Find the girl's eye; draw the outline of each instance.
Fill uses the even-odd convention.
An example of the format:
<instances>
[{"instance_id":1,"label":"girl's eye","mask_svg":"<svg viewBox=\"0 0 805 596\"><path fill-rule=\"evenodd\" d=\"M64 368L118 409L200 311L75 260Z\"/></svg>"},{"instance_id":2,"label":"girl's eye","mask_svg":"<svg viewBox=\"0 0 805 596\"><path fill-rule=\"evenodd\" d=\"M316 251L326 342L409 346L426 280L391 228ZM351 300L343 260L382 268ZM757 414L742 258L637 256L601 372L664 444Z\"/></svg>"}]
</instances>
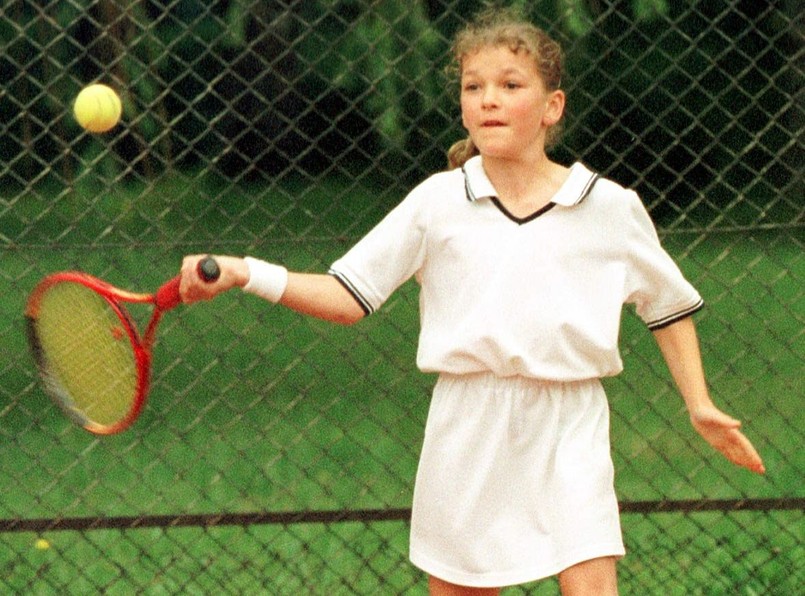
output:
<instances>
[{"instance_id":1,"label":"girl's eye","mask_svg":"<svg viewBox=\"0 0 805 596\"><path fill-rule=\"evenodd\" d=\"M507 81L504 86L508 89L515 89L520 87L520 84L514 81Z\"/></svg>"},{"instance_id":2,"label":"girl's eye","mask_svg":"<svg viewBox=\"0 0 805 596\"><path fill-rule=\"evenodd\" d=\"M479 85L475 83L466 83L463 88L466 91L474 91L478 89Z\"/></svg>"}]
</instances>

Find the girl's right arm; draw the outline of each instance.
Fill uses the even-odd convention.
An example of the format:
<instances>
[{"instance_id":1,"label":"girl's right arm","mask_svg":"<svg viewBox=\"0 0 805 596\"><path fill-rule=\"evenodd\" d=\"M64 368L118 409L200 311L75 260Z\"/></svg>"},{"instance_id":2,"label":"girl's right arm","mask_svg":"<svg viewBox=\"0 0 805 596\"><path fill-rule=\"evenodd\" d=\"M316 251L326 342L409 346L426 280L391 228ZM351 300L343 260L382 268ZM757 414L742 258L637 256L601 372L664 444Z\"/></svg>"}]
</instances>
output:
<instances>
[{"instance_id":1,"label":"girl's right arm","mask_svg":"<svg viewBox=\"0 0 805 596\"><path fill-rule=\"evenodd\" d=\"M328 274L317 274L289 272L287 276L287 284L280 293L278 303L306 315L345 325L352 324L362 319L365 313L356 300L337 279ZM227 256L214 256L221 272L219 279L212 283L201 280L196 272L197 264L204 255L186 256L182 265L180 290L183 302L188 304L202 300L209 300L221 293L236 287L244 288L250 281L250 267L243 258Z\"/></svg>"},{"instance_id":2,"label":"girl's right arm","mask_svg":"<svg viewBox=\"0 0 805 596\"><path fill-rule=\"evenodd\" d=\"M289 272L288 277L288 283L279 303L300 313L343 325L350 325L356 323L364 317L365 313L353 296L334 276L327 274L313 274Z\"/></svg>"}]
</instances>

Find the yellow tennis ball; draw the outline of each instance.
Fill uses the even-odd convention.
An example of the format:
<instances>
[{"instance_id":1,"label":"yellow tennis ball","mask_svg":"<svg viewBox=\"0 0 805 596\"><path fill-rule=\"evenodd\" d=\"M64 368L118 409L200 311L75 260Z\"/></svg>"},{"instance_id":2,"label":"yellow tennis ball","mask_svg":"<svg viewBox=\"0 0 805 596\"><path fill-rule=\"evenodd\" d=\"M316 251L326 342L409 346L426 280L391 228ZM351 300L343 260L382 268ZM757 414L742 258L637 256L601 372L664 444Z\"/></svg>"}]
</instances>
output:
<instances>
[{"instance_id":1,"label":"yellow tennis ball","mask_svg":"<svg viewBox=\"0 0 805 596\"><path fill-rule=\"evenodd\" d=\"M41 538L36 540L34 545L37 550L45 550L49 549L51 545L50 544L46 539Z\"/></svg>"},{"instance_id":2,"label":"yellow tennis ball","mask_svg":"<svg viewBox=\"0 0 805 596\"><path fill-rule=\"evenodd\" d=\"M98 133L106 132L112 128L119 122L122 112L122 106L120 98L114 90L104 84L93 84L82 89L75 100L74 109L74 115L79 124L89 132Z\"/></svg>"}]
</instances>

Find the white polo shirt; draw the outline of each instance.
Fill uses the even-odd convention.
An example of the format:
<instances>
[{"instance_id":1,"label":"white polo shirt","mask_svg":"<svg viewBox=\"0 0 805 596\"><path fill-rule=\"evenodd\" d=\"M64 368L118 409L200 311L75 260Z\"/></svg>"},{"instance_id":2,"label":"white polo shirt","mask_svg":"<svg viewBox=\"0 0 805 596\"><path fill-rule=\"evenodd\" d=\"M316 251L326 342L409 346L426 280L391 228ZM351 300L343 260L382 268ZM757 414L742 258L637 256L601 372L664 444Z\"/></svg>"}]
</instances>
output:
<instances>
[{"instance_id":1,"label":"white polo shirt","mask_svg":"<svg viewBox=\"0 0 805 596\"><path fill-rule=\"evenodd\" d=\"M420 335L416 365L423 371L462 374L490 371L499 376L522 376L555 381L571 381L615 375L623 369L617 343L623 303L632 303L650 329L656 329L692 314L704 305L701 298L660 244L654 227L637 194L597 175L575 162L567 180L546 207L526 218L516 218L502 207L477 155L461 168L436 174L421 183L369 233L331 267L330 271L353 295L368 315L378 309L397 287L414 275L420 285Z\"/></svg>"}]
</instances>

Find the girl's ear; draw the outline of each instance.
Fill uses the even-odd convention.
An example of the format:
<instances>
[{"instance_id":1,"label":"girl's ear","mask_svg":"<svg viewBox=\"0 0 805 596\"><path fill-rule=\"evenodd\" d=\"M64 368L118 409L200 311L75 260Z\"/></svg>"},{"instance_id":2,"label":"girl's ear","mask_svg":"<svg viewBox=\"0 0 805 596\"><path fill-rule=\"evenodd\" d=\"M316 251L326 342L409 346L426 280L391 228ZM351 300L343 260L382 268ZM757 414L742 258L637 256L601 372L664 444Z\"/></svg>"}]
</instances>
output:
<instances>
[{"instance_id":1,"label":"girl's ear","mask_svg":"<svg viewBox=\"0 0 805 596\"><path fill-rule=\"evenodd\" d=\"M549 94L545 111L543 115L543 124L547 127L553 126L561 120L564 110L566 98L565 93L559 89Z\"/></svg>"}]
</instances>

